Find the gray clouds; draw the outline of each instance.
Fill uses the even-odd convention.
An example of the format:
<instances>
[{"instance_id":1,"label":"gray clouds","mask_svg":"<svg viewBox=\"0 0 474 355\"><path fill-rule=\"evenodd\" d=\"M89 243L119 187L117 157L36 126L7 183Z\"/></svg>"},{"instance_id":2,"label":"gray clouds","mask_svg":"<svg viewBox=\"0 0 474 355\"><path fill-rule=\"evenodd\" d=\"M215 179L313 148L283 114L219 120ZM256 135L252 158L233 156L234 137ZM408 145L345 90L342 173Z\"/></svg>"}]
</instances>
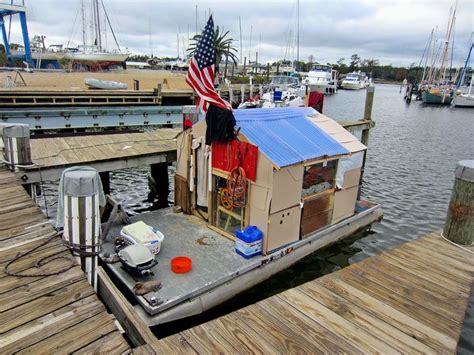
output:
<instances>
[{"instance_id":1,"label":"gray clouds","mask_svg":"<svg viewBox=\"0 0 474 355\"><path fill-rule=\"evenodd\" d=\"M294 60L296 56L296 0L276 1L262 0L258 1L216 0L205 1L123 0L104 0L120 45L134 53L150 54L150 22L154 55L160 56L176 56L177 51L176 36L180 32L180 47L187 44L188 32L191 37L195 31L195 6L198 5L198 27L203 28L207 11L212 10L215 24L230 30L232 39L239 40L239 15L242 20L243 56L248 56L250 50L252 60L255 60L255 52L259 50L259 61L264 62L286 57ZM334 62L341 57L348 59L353 53L357 53L363 58L377 58L384 64L405 65L419 61L431 29L438 25L439 34L445 34L451 0L347 0L343 1L317 0L300 0L300 58L306 60L311 53L320 62ZM71 37L74 19L79 9L80 0L29 0L27 4L30 35L44 34L48 44L64 43L79 44L81 40L81 20L79 14ZM459 64L465 56L473 27L474 5L473 0L459 0L457 16L454 63ZM12 41L20 42L19 27L15 24L12 28ZM108 47L113 48L112 35L108 33L107 37ZM249 49L251 25L252 29L252 47Z\"/></svg>"}]
</instances>

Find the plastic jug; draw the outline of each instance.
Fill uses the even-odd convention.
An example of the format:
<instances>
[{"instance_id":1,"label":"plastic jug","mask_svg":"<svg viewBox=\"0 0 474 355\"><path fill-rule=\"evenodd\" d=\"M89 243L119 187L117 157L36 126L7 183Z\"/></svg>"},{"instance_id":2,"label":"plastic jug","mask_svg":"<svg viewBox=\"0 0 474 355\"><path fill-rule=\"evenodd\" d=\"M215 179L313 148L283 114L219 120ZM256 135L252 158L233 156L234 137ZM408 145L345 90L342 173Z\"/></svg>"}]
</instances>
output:
<instances>
[{"instance_id":1,"label":"plastic jug","mask_svg":"<svg viewBox=\"0 0 474 355\"><path fill-rule=\"evenodd\" d=\"M237 253L243 257L248 259L256 255L261 254L262 250L263 233L258 227L254 226L248 226L243 230L238 230L236 233L235 248Z\"/></svg>"}]
</instances>

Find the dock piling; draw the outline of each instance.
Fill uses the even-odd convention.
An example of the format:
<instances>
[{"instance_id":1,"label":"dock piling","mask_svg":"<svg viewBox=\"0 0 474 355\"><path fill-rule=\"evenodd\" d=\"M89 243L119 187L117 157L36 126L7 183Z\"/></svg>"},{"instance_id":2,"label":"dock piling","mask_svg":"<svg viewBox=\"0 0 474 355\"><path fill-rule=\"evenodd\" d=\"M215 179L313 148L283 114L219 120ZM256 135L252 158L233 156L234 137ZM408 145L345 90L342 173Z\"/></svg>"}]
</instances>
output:
<instances>
[{"instance_id":1,"label":"dock piling","mask_svg":"<svg viewBox=\"0 0 474 355\"><path fill-rule=\"evenodd\" d=\"M150 173L151 177L149 183L150 191L149 196L149 200L153 200L155 196L158 198L158 207L161 208L169 207L168 201L169 193L169 184L168 169L169 163L165 162L163 163L158 163L150 165Z\"/></svg>"},{"instance_id":2,"label":"dock piling","mask_svg":"<svg viewBox=\"0 0 474 355\"><path fill-rule=\"evenodd\" d=\"M99 174L104 192L105 195L110 195L110 172L108 171L103 171L105 172L100 172Z\"/></svg>"},{"instance_id":3,"label":"dock piling","mask_svg":"<svg viewBox=\"0 0 474 355\"><path fill-rule=\"evenodd\" d=\"M4 125L2 131L5 153L4 159L8 164L11 171L19 171L19 165L32 165L31 154L30 135L29 126L25 124L13 124L11 125Z\"/></svg>"},{"instance_id":4,"label":"dock piling","mask_svg":"<svg viewBox=\"0 0 474 355\"><path fill-rule=\"evenodd\" d=\"M61 179L60 186L62 186L62 195L63 201L62 206L63 212L62 223L64 226L63 239L65 244L71 249L82 269L86 273L89 283L97 290L98 255L101 249L100 232L100 210L99 205L104 205L100 201L99 186L98 181L99 177L96 169L83 167L81 168L72 168L64 172Z\"/></svg>"},{"instance_id":5,"label":"dock piling","mask_svg":"<svg viewBox=\"0 0 474 355\"><path fill-rule=\"evenodd\" d=\"M456 243L466 245L472 245L474 242L474 160L464 160L458 162L455 171L455 180L443 233L446 238Z\"/></svg>"}]
</instances>

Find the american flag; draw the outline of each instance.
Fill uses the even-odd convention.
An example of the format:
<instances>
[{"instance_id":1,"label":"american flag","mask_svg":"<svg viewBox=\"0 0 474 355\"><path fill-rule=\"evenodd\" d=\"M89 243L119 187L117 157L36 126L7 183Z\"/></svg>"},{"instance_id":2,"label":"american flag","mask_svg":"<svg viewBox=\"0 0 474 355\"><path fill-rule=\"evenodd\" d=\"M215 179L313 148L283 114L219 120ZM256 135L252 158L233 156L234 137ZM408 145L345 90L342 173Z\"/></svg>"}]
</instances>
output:
<instances>
[{"instance_id":1,"label":"american flag","mask_svg":"<svg viewBox=\"0 0 474 355\"><path fill-rule=\"evenodd\" d=\"M231 105L220 97L217 93L214 87L214 62L215 58L214 39L214 23L211 15L199 41L195 52L190 64L186 77L186 81L199 95L196 99L196 106L207 112L209 104L226 109L231 109Z\"/></svg>"}]
</instances>

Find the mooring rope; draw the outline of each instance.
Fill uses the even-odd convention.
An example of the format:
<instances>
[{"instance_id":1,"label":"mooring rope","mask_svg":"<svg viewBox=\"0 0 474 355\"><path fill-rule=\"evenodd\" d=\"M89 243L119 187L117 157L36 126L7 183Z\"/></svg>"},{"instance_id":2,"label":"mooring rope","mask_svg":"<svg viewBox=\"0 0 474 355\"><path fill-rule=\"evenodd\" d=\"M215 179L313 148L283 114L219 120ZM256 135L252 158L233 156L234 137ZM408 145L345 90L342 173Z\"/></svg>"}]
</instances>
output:
<instances>
[{"instance_id":1,"label":"mooring rope","mask_svg":"<svg viewBox=\"0 0 474 355\"><path fill-rule=\"evenodd\" d=\"M42 243L31 249L23 253L18 253L14 258L7 262L4 268L5 273L9 276L18 277L42 277L53 276L58 275L67 271L76 265L75 260L70 257L66 256L56 256L52 255L44 257L40 259L35 263L35 267L39 268L55 260L64 259L70 262L68 265L55 272L45 273L27 274L19 272L14 272L9 270L9 266L24 257L30 254L52 241L56 237L60 236L60 232L56 232L50 237Z\"/></svg>"}]
</instances>

